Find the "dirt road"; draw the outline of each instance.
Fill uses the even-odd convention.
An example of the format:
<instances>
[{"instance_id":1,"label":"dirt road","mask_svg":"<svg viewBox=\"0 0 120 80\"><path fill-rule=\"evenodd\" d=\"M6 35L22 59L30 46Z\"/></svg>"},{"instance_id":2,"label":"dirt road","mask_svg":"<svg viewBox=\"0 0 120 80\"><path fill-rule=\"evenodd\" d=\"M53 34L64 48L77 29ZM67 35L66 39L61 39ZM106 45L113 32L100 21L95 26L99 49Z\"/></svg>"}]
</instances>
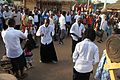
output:
<instances>
[{"instance_id":1,"label":"dirt road","mask_svg":"<svg viewBox=\"0 0 120 80\"><path fill-rule=\"evenodd\" d=\"M26 71L28 73L28 77L23 80L72 80L72 70L73 66L72 65L71 50L71 38L69 38L71 37L67 38L64 40L64 44L62 45L58 44L58 42L54 42L55 47L58 59L59 60L57 64L53 64L51 63L47 64L41 63L39 61L40 57L39 59L39 51L40 49L38 48L33 51L34 55L33 61L33 65L34 67ZM3 43L1 41L0 39L0 59L2 55L3 55L4 51ZM98 47L99 45L100 55L102 54L102 50L104 49L104 43L100 44L101 43L97 43ZM93 80L93 75L92 75L90 80ZM95 65L94 72L95 72L96 67Z\"/></svg>"}]
</instances>

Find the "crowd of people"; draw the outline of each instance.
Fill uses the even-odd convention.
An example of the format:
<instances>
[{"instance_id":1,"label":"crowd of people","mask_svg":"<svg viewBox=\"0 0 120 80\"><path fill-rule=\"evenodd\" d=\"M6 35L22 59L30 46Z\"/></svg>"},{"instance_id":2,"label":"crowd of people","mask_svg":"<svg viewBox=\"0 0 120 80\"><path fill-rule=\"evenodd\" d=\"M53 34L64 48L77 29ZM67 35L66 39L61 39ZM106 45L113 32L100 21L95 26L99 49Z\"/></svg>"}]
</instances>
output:
<instances>
[{"instance_id":1,"label":"crowd of people","mask_svg":"<svg viewBox=\"0 0 120 80\"><path fill-rule=\"evenodd\" d=\"M73 73L73 80L81 80L79 79L85 80L89 80L90 74L93 70L93 65L99 62L99 50L95 43L94 42L96 38L96 36L98 37L97 42L102 44L103 40L103 36L110 36L112 33L113 29L117 28L120 29L120 19L118 13L108 12L110 13L100 13L102 12L98 11L95 13L90 13L82 12L79 10L76 15L75 11L67 11L69 12L64 11L46 10L48 9L43 10L36 7L31 11L30 9L19 7L7 5L6 4L4 5L0 5L0 27L1 35L3 39L4 44L5 42L6 53L5 55L9 58L10 58L13 68L12 70L16 77L19 78L25 78L23 77L27 74L24 74L24 68L28 69L28 68L32 67L32 58L33 54L32 49L37 48L38 42L37 36L40 36L41 41L40 42L40 62L44 63L48 63L52 62L53 63L57 63L58 61L56 53L54 46L54 41L58 41L59 44L64 46L64 40L67 36L71 36L72 40L71 55L73 59L74 66ZM27 41L23 49L20 44L24 41L22 40ZM20 69L20 74L19 72Z\"/></svg>"}]
</instances>

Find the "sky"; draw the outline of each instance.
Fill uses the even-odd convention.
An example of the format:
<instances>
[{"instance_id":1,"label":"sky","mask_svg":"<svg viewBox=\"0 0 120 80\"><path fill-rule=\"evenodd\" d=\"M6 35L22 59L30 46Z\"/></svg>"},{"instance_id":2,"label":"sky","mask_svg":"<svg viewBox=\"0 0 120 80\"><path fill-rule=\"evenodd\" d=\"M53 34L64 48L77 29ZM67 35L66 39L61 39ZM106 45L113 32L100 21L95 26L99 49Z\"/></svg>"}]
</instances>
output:
<instances>
[{"instance_id":1,"label":"sky","mask_svg":"<svg viewBox=\"0 0 120 80\"><path fill-rule=\"evenodd\" d=\"M107 3L117 3L115 2L119 0L107 0ZM99 1L104 2L106 0L98 0ZM95 1L93 0L91 0L93 1ZM97 0L95 0L96 2Z\"/></svg>"}]
</instances>

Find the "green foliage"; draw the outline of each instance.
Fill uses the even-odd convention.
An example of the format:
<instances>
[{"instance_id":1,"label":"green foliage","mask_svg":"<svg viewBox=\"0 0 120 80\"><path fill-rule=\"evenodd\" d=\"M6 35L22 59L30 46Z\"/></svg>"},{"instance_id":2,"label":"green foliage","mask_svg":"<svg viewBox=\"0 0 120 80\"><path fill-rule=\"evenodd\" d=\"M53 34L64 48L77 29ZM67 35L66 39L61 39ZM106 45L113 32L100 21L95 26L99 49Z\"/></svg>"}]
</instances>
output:
<instances>
[{"instance_id":1,"label":"green foliage","mask_svg":"<svg viewBox=\"0 0 120 80\"><path fill-rule=\"evenodd\" d=\"M5 0L9 3L12 3L14 1L12 0Z\"/></svg>"}]
</instances>

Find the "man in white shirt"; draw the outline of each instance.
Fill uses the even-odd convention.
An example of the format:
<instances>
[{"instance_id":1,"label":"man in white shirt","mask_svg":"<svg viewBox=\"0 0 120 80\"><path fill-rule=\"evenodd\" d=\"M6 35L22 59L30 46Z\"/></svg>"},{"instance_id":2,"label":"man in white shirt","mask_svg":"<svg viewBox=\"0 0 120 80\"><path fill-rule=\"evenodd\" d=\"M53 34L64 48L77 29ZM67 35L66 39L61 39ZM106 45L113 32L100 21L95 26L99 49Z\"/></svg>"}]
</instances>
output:
<instances>
[{"instance_id":1,"label":"man in white shirt","mask_svg":"<svg viewBox=\"0 0 120 80\"><path fill-rule=\"evenodd\" d=\"M75 48L75 50L73 54L74 71L73 72L73 80L89 80L90 74L93 70L93 65L99 62L99 51L97 46L93 42L95 39L96 35L94 30L92 29L87 29L84 34L84 39L83 41L78 43Z\"/></svg>"},{"instance_id":2,"label":"man in white shirt","mask_svg":"<svg viewBox=\"0 0 120 80\"><path fill-rule=\"evenodd\" d=\"M39 21L38 12L36 11L34 15L34 23L37 29L35 30L38 30L39 26Z\"/></svg>"},{"instance_id":3,"label":"man in white shirt","mask_svg":"<svg viewBox=\"0 0 120 80\"><path fill-rule=\"evenodd\" d=\"M61 11L61 15L59 19L60 28L59 32L60 30L59 37L60 37L59 44L63 44L63 39L65 38L66 34L66 27L65 14L67 14L63 11L62 13Z\"/></svg>"},{"instance_id":4,"label":"man in white shirt","mask_svg":"<svg viewBox=\"0 0 120 80\"><path fill-rule=\"evenodd\" d=\"M71 22L72 17L71 19L71 14L68 12L66 15L65 20L66 18L66 23L67 27L66 25L67 35L69 36L70 29L72 21Z\"/></svg>"},{"instance_id":5,"label":"man in white shirt","mask_svg":"<svg viewBox=\"0 0 120 80\"><path fill-rule=\"evenodd\" d=\"M15 29L20 30L20 26L22 22L22 18L21 20L22 16L20 12L21 11L16 9L14 14L13 15L16 25L15 24Z\"/></svg>"},{"instance_id":6,"label":"man in white shirt","mask_svg":"<svg viewBox=\"0 0 120 80\"><path fill-rule=\"evenodd\" d=\"M6 55L9 59L10 58L12 66L13 66L13 69L12 70L16 77L19 78L23 78L24 76L24 72L23 74L24 68L25 64L26 66L26 61L24 56L23 51L20 44L20 38L25 39L27 38L27 34L28 34L26 29L25 33L21 32L22 31L16 30L14 28L15 24L15 20L13 19L9 19L8 22L8 26L9 26L4 32L3 30L1 34L2 36L4 44L5 42L6 51ZM20 70L20 74L19 76L19 72Z\"/></svg>"},{"instance_id":7,"label":"man in white shirt","mask_svg":"<svg viewBox=\"0 0 120 80\"><path fill-rule=\"evenodd\" d=\"M83 24L82 23L82 18L80 17L79 16L76 20L76 21L72 26L70 30L71 38L72 36L72 54L74 51L75 47L78 42L82 41L83 34L85 30L85 28Z\"/></svg>"},{"instance_id":8,"label":"man in white shirt","mask_svg":"<svg viewBox=\"0 0 120 80\"><path fill-rule=\"evenodd\" d=\"M53 42L52 37L54 34L54 30L53 26L50 25L50 20L49 19L45 19L44 24L40 26L36 34L36 36L40 36L41 38L40 54L41 59L40 62L47 63L51 62L56 63L57 62L57 58L54 46Z\"/></svg>"},{"instance_id":9,"label":"man in white shirt","mask_svg":"<svg viewBox=\"0 0 120 80\"><path fill-rule=\"evenodd\" d=\"M101 14L100 17L101 19L100 30L102 29L102 25L105 20L105 16L107 16L105 14Z\"/></svg>"},{"instance_id":10,"label":"man in white shirt","mask_svg":"<svg viewBox=\"0 0 120 80\"><path fill-rule=\"evenodd\" d=\"M8 5L7 7L6 5L5 10L3 13L3 17L6 21L7 20L13 17L13 15L12 11L9 10Z\"/></svg>"},{"instance_id":11,"label":"man in white shirt","mask_svg":"<svg viewBox=\"0 0 120 80\"><path fill-rule=\"evenodd\" d=\"M13 18L13 12L10 10L9 9L7 5L5 7L5 11L3 12L3 16L4 20L3 21L3 28L6 29L8 28L8 25L6 23L7 20L11 18Z\"/></svg>"},{"instance_id":12,"label":"man in white shirt","mask_svg":"<svg viewBox=\"0 0 120 80\"><path fill-rule=\"evenodd\" d=\"M75 22L77 18L81 17L81 12L80 9L74 17L74 22Z\"/></svg>"}]
</instances>

